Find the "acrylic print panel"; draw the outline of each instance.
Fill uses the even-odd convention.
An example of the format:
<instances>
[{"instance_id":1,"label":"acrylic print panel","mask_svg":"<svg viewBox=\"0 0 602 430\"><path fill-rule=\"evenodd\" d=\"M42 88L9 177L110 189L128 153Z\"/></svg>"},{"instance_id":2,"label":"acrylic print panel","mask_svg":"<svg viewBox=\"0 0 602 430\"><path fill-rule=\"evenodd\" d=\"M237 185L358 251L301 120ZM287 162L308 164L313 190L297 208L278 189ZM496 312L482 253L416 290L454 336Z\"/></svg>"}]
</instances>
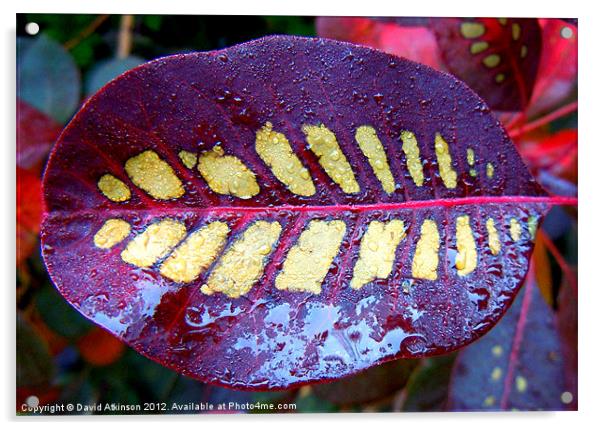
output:
<instances>
[{"instance_id":1,"label":"acrylic print panel","mask_svg":"<svg viewBox=\"0 0 602 430\"><path fill-rule=\"evenodd\" d=\"M64 15L28 14L18 16L18 239L17 412L25 414L156 414L221 412L272 413L359 411L576 410L576 92L576 51L577 23L560 19L402 18ZM561 71L549 66L561 39L566 67Z\"/></svg>"}]
</instances>

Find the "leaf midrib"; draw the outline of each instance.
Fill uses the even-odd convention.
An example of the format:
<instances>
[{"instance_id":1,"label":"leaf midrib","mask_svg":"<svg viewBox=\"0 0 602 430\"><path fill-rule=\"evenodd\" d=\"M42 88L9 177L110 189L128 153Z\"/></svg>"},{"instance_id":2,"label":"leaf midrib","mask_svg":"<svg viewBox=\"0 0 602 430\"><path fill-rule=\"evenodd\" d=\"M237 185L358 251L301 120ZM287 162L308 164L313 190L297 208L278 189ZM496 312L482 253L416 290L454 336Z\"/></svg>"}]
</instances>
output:
<instances>
[{"instance_id":1,"label":"leaf midrib","mask_svg":"<svg viewBox=\"0 0 602 430\"><path fill-rule=\"evenodd\" d=\"M365 204L303 205L259 206L254 207L230 206L181 207L173 208L141 208L108 209L100 208L69 210L46 211L45 215L64 214L76 215L81 214L94 214L100 212L108 214L140 213L155 212L169 215L170 214L188 212L202 212L225 213L238 212L243 213L280 212L284 211L305 213L310 212L344 212L348 211L357 212L376 211L380 210L389 211L405 209L416 209L434 207L451 207L469 205L507 204L546 204L551 206L564 205L577 205L578 201L577 197L557 196L477 196L469 197L406 201L402 202Z\"/></svg>"}]
</instances>

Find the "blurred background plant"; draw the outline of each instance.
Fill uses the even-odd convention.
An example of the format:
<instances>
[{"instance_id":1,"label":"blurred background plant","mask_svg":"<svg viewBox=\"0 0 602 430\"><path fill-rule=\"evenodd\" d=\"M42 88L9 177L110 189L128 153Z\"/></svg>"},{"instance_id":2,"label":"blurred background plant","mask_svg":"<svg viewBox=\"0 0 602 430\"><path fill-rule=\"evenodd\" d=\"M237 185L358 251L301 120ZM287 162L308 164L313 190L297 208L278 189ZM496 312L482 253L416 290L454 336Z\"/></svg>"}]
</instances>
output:
<instances>
[{"instance_id":1,"label":"blurred background plant","mask_svg":"<svg viewBox=\"0 0 602 430\"><path fill-rule=\"evenodd\" d=\"M62 298L52 285L40 256L38 235L42 211L41 178L46 158L62 128L86 99L114 77L150 59L177 53L221 48L270 34L316 35L369 46L463 76L495 108L494 87L471 80L486 74L470 57L451 67L439 31L451 22L425 18L368 18L269 16L166 16L19 14L17 20L17 408L34 396L40 404L117 402L126 404L187 402L296 403L296 412L557 409L577 409L577 208L554 207L537 234L530 272L517 301L498 325L483 338L451 355L415 360L396 360L339 381L277 392L242 392L204 384L176 373L137 354L105 330L88 322ZM536 178L553 194L577 196L577 24L575 20L543 19L530 22L542 43L531 96L514 112L496 112ZM495 39L487 42L495 48Z\"/></svg>"}]
</instances>

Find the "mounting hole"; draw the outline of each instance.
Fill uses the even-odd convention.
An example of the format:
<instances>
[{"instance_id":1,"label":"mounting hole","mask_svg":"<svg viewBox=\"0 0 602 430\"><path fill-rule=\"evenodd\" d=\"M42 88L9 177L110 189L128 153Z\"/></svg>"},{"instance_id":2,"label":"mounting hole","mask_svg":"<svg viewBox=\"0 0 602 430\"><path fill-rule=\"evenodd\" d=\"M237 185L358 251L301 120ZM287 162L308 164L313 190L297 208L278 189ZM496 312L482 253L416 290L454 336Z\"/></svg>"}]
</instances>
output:
<instances>
[{"instance_id":1,"label":"mounting hole","mask_svg":"<svg viewBox=\"0 0 602 430\"><path fill-rule=\"evenodd\" d=\"M38 34L38 33L40 29L39 25L35 22L30 22L25 25L25 29L26 33L33 36L34 35Z\"/></svg>"},{"instance_id":2,"label":"mounting hole","mask_svg":"<svg viewBox=\"0 0 602 430\"><path fill-rule=\"evenodd\" d=\"M26 400L27 407L34 408L38 407L40 402L38 397L34 395L30 395Z\"/></svg>"},{"instance_id":3,"label":"mounting hole","mask_svg":"<svg viewBox=\"0 0 602 430\"><path fill-rule=\"evenodd\" d=\"M565 404L570 404L573 400L573 396L571 392L566 391L561 394L561 401Z\"/></svg>"},{"instance_id":4,"label":"mounting hole","mask_svg":"<svg viewBox=\"0 0 602 430\"><path fill-rule=\"evenodd\" d=\"M573 31L570 27L566 27L566 26L562 28L560 33L562 38L568 39L572 37L573 35Z\"/></svg>"}]
</instances>

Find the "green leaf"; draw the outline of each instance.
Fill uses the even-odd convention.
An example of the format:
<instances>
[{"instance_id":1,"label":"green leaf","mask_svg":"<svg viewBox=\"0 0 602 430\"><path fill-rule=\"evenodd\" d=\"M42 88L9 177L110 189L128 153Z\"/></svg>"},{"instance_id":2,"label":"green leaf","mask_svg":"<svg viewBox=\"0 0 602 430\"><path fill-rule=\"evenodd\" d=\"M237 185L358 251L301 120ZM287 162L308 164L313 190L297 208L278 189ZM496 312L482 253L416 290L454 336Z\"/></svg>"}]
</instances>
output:
<instances>
[{"instance_id":1,"label":"green leaf","mask_svg":"<svg viewBox=\"0 0 602 430\"><path fill-rule=\"evenodd\" d=\"M417 368L406 385L407 395L403 408L404 411L418 412L429 411L443 411L447 400L447 391L451 373L456 354L452 353L447 355L425 359L420 367Z\"/></svg>"},{"instance_id":2,"label":"green leaf","mask_svg":"<svg viewBox=\"0 0 602 430\"><path fill-rule=\"evenodd\" d=\"M313 390L307 390L301 389L298 396L295 400L296 408L297 406L296 412L307 413L314 413L337 412L339 407L330 402L320 398L313 394Z\"/></svg>"},{"instance_id":3,"label":"green leaf","mask_svg":"<svg viewBox=\"0 0 602 430\"><path fill-rule=\"evenodd\" d=\"M85 92L87 96L94 94L107 83L121 74L145 62L145 60L139 57L134 56L130 56L122 59L115 58L100 62L91 69L86 78L85 83Z\"/></svg>"},{"instance_id":4,"label":"green leaf","mask_svg":"<svg viewBox=\"0 0 602 430\"><path fill-rule=\"evenodd\" d=\"M52 378L55 371L52 357L45 343L21 314L17 314L16 339L17 343L16 348L17 355L16 360L16 378L18 387L29 387L41 385L48 383Z\"/></svg>"},{"instance_id":5,"label":"green leaf","mask_svg":"<svg viewBox=\"0 0 602 430\"><path fill-rule=\"evenodd\" d=\"M91 324L79 313L63 300L54 287L47 283L37 294L35 298L35 302L38 310L44 322L54 331L60 335L70 339L76 339L83 335L91 328Z\"/></svg>"},{"instance_id":6,"label":"green leaf","mask_svg":"<svg viewBox=\"0 0 602 430\"><path fill-rule=\"evenodd\" d=\"M407 359L409 360L393 360L371 368L354 375L328 383L315 385L312 390L319 397L335 404L340 405L351 405L375 401L390 395L404 387L414 369L420 360Z\"/></svg>"},{"instance_id":7,"label":"green leaf","mask_svg":"<svg viewBox=\"0 0 602 430\"><path fill-rule=\"evenodd\" d=\"M157 15L148 15L143 17L143 22L145 26L154 31L158 31L161 29L161 25L163 20L163 16Z\"/></svg>"},{"instance_id":8,"label":"green leaf","mask_svg":"<svg viewBox=\"0 0 602 430\"><path fill-rule=\"evenodd\" d=\"M17 96L39 110L49 115L60 123L65 123L71 116L79 104L81 85L79 72L71 55L58 43L42 34L25 49L18 50L17 66Z\"/></svg>"}]
</instances>

